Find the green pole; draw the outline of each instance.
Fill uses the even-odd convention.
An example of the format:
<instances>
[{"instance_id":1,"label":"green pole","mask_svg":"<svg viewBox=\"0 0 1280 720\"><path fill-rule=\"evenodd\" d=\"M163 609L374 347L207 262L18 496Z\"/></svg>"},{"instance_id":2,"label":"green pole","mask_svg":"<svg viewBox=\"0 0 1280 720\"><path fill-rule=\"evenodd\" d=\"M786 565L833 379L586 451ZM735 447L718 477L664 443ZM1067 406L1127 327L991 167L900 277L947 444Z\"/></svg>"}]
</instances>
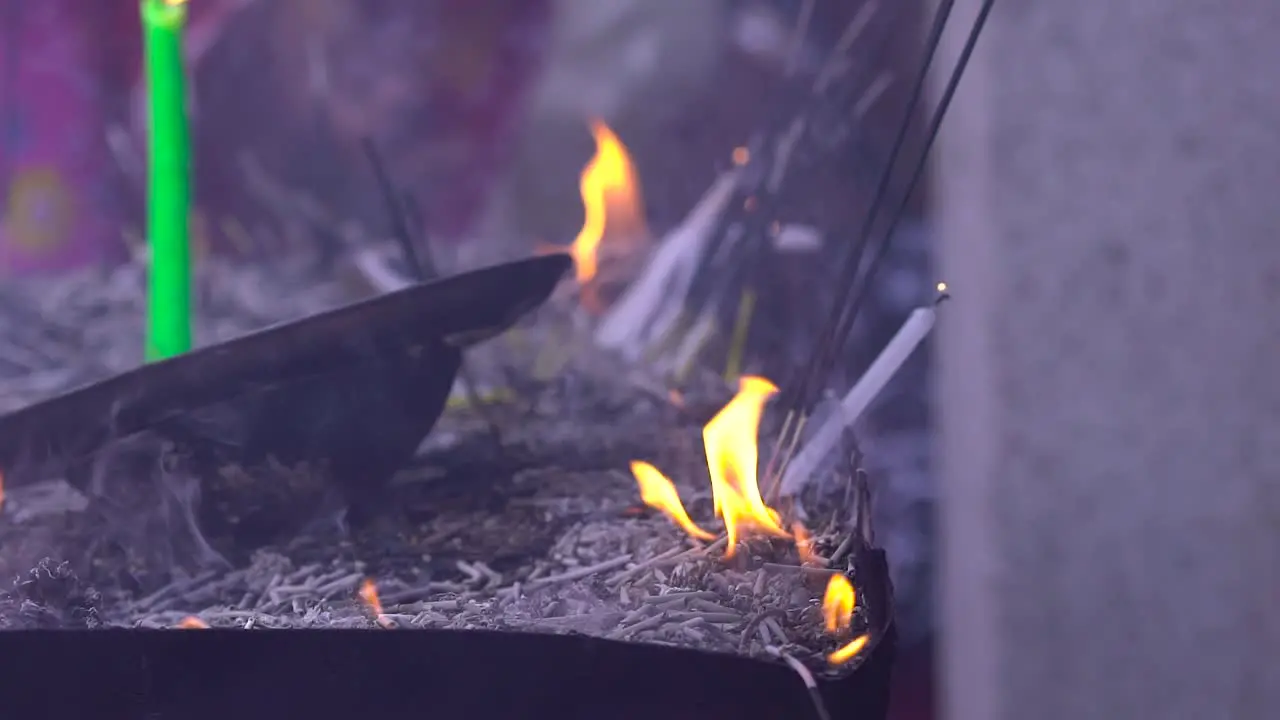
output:
<instances>
[{"instance_id":1,"label":"green pole","mask_svg":"<svg viewBox=\"0 0 1280 720\"><path fill-rule=\"evenodd\" d=\"M182 39L187 12L185 0L141 0L148 114L147 232L149 251L146 345L147 361L162 359L188 351L192 344L191 313L191 267L189 233L190 201L190 154Z\"/></svg>"}]
</instances>

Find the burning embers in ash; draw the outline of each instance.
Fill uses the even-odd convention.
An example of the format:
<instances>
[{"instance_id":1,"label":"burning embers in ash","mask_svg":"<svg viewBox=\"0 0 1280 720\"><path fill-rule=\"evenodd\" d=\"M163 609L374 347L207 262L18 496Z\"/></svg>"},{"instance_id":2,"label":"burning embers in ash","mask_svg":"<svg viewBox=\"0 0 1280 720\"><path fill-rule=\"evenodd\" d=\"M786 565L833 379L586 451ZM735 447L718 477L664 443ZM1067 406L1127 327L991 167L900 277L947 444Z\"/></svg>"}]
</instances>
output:
<instances>
[{"instance_id":1,"label":"burning embers in ash","mask_svg":"<svg viewBox=\"0 0 1280 720\"><path fill-rule=\"evenodd\" d=\"M739 542L757 536L794 540L802 563L810 564L815 561L808 532L796 521L790 533L783 529L779 512L765 503L758 484L758 431L765 405L778 390L771 382L761 377L744 376L740 380L738 393L703 428L703 438L713 496L714 512L723 522L726 543L724 557L733 558ZM716 535L696 525L686 512L673 482L652 464L633 460L631 469L644 503L666 515L690 536L703 541L715 541ZM849 633L857 601L857 592L843 574L833 574L828 584L823 603L826 631L837 636ZM865 632L829 655L831 664L842 664L856 657L870 640Z\"/></svg>"},{"instance_id":2,"label":"burning embers in ash","mask_svg":"<svg viewBox=\"0 0 1280 720\"><path fill-rule=\"evenodd\" d=\"M827 586L822 606L826 631L834 635L839 636L848 634L857 602L856 590L845 575L837 574L831 577ZM833 664L842 664L856 657L866 646L870 639L868 633L862 633L828 655L828 661Z\"/></svg>"},{"instance_id":3,"label":"burning embers in ash","mask_svg":"<svg viewBox=\"0 0 1280 720\"><path fill-rule=\"evenodd\" d=\"M383 628L389 628L394 627L394 623L384 612L374 580L366 578L361 584L359 591L360 598L376 622Z\"/></svg>"}]
</instances>

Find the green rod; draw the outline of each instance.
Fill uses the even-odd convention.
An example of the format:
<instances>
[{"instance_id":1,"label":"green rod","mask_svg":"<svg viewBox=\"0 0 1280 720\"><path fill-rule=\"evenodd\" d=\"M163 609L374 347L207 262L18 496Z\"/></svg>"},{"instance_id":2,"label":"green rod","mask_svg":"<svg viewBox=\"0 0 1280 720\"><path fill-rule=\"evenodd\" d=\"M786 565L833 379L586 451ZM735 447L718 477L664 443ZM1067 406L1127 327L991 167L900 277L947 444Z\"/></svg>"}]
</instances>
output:
<instances>
[{"instance_id":1,"label":"green rod","mask_svg":"<svg viewBox=\"0 0 1280 720\"><path fill-rule=\"evenodd\" d=\"M187 352L192 344L191 300L191 261L189 235L191 168L182 37L187 12L185 0L141 0L148 116L147 231L149 251L146 345L146 357L149 362Z\"/></svg>"}]
</instances>

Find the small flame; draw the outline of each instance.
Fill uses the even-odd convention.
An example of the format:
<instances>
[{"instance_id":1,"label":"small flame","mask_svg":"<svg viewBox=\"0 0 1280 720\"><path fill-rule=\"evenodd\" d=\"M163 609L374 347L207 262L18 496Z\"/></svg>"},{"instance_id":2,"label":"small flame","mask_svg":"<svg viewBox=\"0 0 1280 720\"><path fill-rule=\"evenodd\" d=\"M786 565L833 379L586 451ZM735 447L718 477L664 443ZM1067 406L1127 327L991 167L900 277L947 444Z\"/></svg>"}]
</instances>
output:
<instances>
[{"instance_id":1,"label":"small flame","mask_svg":"<svg viewBox=\"0 0 1280 720\"><path fill-rule=\"evenodd\" d=\"M181 629L209 629L210 626L203 620L195 616L187 616L177 623L174 627Z\"/></svg>"},{"instance_id":2,"label":"small flame","mask_svg":"<svg viewBox=\"0 0 1280 720\"><path fill-rule=\"evenodd\" d=\"M391 620L384 614L375 583L372 579L366 578L362 583L359 589L359 596L369 610L376 622L384 628L388 628L392 626Z\"/></svg>"},{"instance_id":3,"label":"small flame","mask_svg":"<svg viewBox=\"0 0 1280 720\"><path fill-rule=\"evenodd\" d=\"M831 653L827 656L828 662L833 665L838 665L846 663L859 655L864 648L868 645L870 638L869 634L862 634L856 638Z\"/></svg>"},{"instance_id":4,"label":"small flame","mask_svg":"<svg viewBox=\"0 0 1280 720\"><path fill-rule=\"evenodd\" d=\"M712 486L715 511L724 520L727 536L726 557L733 557L737 539L743 530L750 529L781 538L790 538L789 534L779 526L779 514L764 504L757 481L758 448L757 434L765 403L778 389L769 381L761 377L745 376L740 378L738 394L704 427L703 437Z\"/></svg>"},{"instance_id":5,"label":"small flame","mask_svg":"<svg viewBox=\"0 0 1280 720\"><path fill-rule=\"evenodd\" d=\"M815 565L819 564L817 557L813 550L813 541L811 535L803 525L799 521L792 523L792 533L795 539L796 548L802 565Z\"/></svg>"},{"instance_id":6,"label":"small flame","mask_svg":"<svg viewBox=\"0 0 1280 720\"><path fill-rule=\"evenodd\" d=\"M639 182L627 150L610 128L601 121L593 120L589 125L596 144L596 153L581 173L580 190L585 212L584 225L569 250L576 267L576 278L580 285L588 284L597 274L599 252L606 235L643 233L644 225L640 210L641 204Z\"/></svg>"},{"instance_id":7,"label":"small flame","mask_svg":"<svg viewBox=\"0 0 1280 720\"><path fill-rule=\"evenodd\" d=\"M640 489L642 501L647 505L664 513L688 534L696 538L706 541L715 540L714 535L696 526L689 517L672 482L655 467L647 462L633 461L630 466L633 475Z\"/></svg>"},{"instance_id":8,"label":"small flame","mask_svg":"<svg viewBox=\"0 0 1280 720\"><path fill-rule=\"evenodd\" d=\"M847 630L851 623L854 610L856 606L856 592L848 578L841 574L836 574L831 576L827 586L822 607L827 631L834 634Z\"/></svg>"}]
</instances>

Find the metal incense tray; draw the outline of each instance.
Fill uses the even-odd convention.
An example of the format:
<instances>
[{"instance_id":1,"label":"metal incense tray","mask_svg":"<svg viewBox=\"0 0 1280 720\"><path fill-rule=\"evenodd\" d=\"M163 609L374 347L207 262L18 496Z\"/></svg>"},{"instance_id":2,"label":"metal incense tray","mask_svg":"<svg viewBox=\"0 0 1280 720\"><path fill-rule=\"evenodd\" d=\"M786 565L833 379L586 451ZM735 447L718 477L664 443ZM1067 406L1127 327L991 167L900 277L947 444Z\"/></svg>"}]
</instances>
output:
<instances>
[{"instance_id":1,"label":"metal incense tray","mask_svg":"<svg viewBox=\"0 0 1280 720\"><path fill-rule=\"evenodd\" d=\"M0 417L0 470L9 489L60 474L82 490L89 484L95 461L106 448L146 433L182 448L199 467L214 470L230 465L250 466L270 458L285 464L309 462L326 466L329 477L351 501L370 497L407 462L443 412L466 347L501 333L546 300L572 264L567 255L551 255L504 264L410 287L143 366L57 396Z\"/></svg>"},{"instance_id":2,"label":"metal incense tray","mask_svg":"<svg viewBox=\"0 0 1280 720\"><path fill-rule=\"evenodd\" d=\"M559 720L798 720L821 717L812 695L816 692L830 718L882 720L887 716L895 639L887 572L882 550L867 550L857 572L872 620L872 640L856 665L831 676L818 674L812 692L787 663L644 643L634 643L583 636L485 630L137 630L17 631L0 633L0 694L13 717L138 718L196 720L371 717L382 720L555 718Z\"/></svg>"}]
</instances>

